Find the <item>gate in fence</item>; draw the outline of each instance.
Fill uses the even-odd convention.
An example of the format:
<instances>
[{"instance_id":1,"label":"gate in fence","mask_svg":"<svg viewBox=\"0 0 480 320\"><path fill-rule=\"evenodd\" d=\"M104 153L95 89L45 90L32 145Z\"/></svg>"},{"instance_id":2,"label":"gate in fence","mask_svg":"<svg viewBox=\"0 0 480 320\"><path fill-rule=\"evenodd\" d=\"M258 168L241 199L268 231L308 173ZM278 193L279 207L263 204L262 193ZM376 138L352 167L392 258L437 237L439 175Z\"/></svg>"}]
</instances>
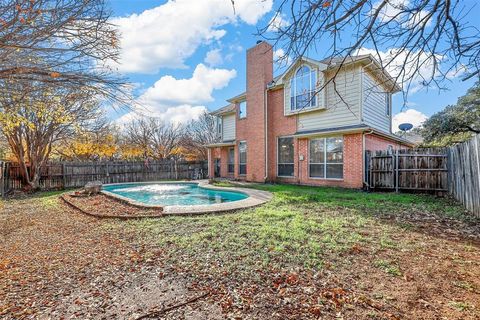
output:
<instances>
[{"instance_id":1,"label":"gate in fence","mask_svg":"<svg viewBox=\"0 0 480 320\"><path fill-rule=\"evenodd\" d=\"M367 153L366 157L367 161L366 172L368 185L370 189L377 189L401 191L405 190L442 193L448 191L448 177L449 165L447 148L428 148L426 149L386 150L371 152Z\"/></svg>"}]
</instances>

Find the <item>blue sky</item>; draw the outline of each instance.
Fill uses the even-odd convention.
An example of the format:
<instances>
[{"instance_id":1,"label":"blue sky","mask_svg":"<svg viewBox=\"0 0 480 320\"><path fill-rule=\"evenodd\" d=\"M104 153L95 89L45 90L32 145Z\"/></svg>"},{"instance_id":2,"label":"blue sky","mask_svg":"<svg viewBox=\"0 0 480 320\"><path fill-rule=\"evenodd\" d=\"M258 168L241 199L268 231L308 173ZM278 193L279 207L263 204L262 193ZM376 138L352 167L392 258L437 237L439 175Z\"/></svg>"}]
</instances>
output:
<instances>
[{"instance_id":1,"label":"blue sky","mask_svg":"<svg viewBox=\"0 0 480 320\"><path fill-rule=\"evenodd\" d=\"M197 116L205 109L214 110L225 105L227 99L245 90L245 51L259 39L255 34L258 28L266 26L274 14L271 0L236 0L237 8L237 15L233 15L230 0L177 0L176 2L143 0L111 0L110 4L113 11L113 22L119 25L122 33L122 57L119 71L136 85L135 95L145 108L141 113L156 115L168 121L186 121ZM454 104L459 96L463 95L475 82L475 78L464 82L458 77L451 80L448 91L440 91L436 88L424 89L409 94L408 101L410 111L400 110L404 106L402 94L395 95L393 102L393 115L403 112L396 120L417 123L449 104ZM111 112L111 119L120 118L119 122L127 121L133 117L132 113L122 114ZM472 19L480 13L480 9L476 6L466 19L479 26L478 19ZM324 58L320 53L312 53L310 57L319 59ZM465 5L474 4L475 0L464 0Z\"/></svg>"}]
</instances>

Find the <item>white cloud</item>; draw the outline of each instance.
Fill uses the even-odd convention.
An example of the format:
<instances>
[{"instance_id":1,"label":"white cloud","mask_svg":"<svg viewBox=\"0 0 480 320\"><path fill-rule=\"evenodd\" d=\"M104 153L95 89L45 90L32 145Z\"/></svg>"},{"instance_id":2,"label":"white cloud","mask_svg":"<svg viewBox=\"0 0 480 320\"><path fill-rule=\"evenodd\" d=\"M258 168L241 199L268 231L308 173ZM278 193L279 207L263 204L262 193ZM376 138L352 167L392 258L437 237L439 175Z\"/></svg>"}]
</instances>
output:
<instances>
[{"instance_id":1,"label":"white cloud","mask_svg":"<svg viewBox=\"0 0 480 320\"><path fill-rule=\"evenodd\" d=\"M399 131L398 126L403 123L411 123L414 127L418 127L421 126L424 121L428 118L426 115L419 111L414 109L409 109L407 110L399 113L393 116L392 123L392 131L395 132Z\"/></svg>"},{"instance_id":2,"label":"white cloud","mask_svg":"<svg viewBox=\"0 0 480 320\"><path fill-rule=\"evenodd\" d=\"M380 21L384 23L392 21L396 21L400 23L405 27L412 28L416 27L419 23L426 24L427 27L431 24L431 20L426 21L422 20L427 17L429 11L423 10L417 11L413 11L412 7L416 8L418 4L414 3L414 6L411 6L412 2L409 0L391 0L381 9L379 16ZM373 6L372 12L376 11L383 1L377 1Z\"/></svg>"},{"instance_id":3,"label":"white cloud","mask_svg":"<svg viewBox=\"0 0 480 320\"><path fill-rule=\"evenodd\" d=\"M134 119L143 116L151 116L159 118L167 122L178 123L184 123L197 118L207 109L203 104L206 102L213 101L212 92L225 87L236 75L236 71L226 69L210 68L200 63L195 69L191 77L187 79L177 79L169 75L162 77L150 87L146 89L142 95L137 100L138 104L133 111L122 116L116 121L119 125L123 125Z\"/></svg>"},{"instance_id":4,"label":"white cloud","mask_svg":"<svg viewBox=\"0 0 480 320\"><path fill-rule=\"evenodd\" d=\"M207 111L207 108L204 106L180 105L175 107L170 107L163 111L157 110L152 111L154 112L145 112L133 111L126 114L117 119L115 122L121 127L136 119L147 116L150 117L154 117L160 119L166 123L177 124L184 124L189 122L189 121L198 119L203 112Z\"/></svg>"},{"instance_id":5,"label":"white cloud","mask_svg":"<svg viewBox=\"0 0 480 320\"><path fill-rule=\"evenodd\" d=\"M120 72L132 72L155 73L162 67L175 68L184 67L185 59L191 56L199 46L221 38L227 33L221 27L227 24L242 21L249 24L255 24L265 14L271 10L273 0L235 0L235 17L231 1L224 0L210 0L206 1L190 0L171 0L166 3L138 14L133 14L129 16L113 18L111 22L118 25L121 36L121 49L120 64L116 66Z\"/></svg>"},{"instance_id":6,"label":"white cloud","mask_svg":"<svg viewBox=\"0 0 480 320\"><path fill-rule=\"evenodd\" d=\"M286 18L287 17L283 14L276 14L270 21L268 26L267 31L272 32L276 32L281 30L286 27L290 24Z\"/></svg>"},{"instance_id":7,"label":"white cloud","mask_svg":"<svg viewBox=\"0 0 480 320\"><path fill-rule=\"evenodd\" d=\"M209 51L208 51L204 60L210 67L221 65L223 62L223 58L221 54L221 50L219 49L213 49Z\"/></svg>"},{"instance_id":8,"label":"white cloud","mask_svg":"<svg viewBox=\"0 0 480 320\"><path fill-rule=\"evenodd\" d=\"M290 64L291 62L290 56L286 55L284 50L282 48L278 48L280 49L276 49L273 53L273 57L274 61L275 62L281 67L285 66Z\"/></svg>"},{"instance_id":9,"label":"white cloud","mask_svg":"<svg viewBox=\"0 0 480 320\"><path fill-rule=\"evenodd\" d=\"M236 75L236 70L220 69L216 69L210 68L200 63L195 69L191 78L187 79L177 79L169 75L161 77L154 85L146 90L138 99L141 104L150 105L181 104L194 104L213 101L212 91L224 88Z\"/></svg>"}]
</instances>

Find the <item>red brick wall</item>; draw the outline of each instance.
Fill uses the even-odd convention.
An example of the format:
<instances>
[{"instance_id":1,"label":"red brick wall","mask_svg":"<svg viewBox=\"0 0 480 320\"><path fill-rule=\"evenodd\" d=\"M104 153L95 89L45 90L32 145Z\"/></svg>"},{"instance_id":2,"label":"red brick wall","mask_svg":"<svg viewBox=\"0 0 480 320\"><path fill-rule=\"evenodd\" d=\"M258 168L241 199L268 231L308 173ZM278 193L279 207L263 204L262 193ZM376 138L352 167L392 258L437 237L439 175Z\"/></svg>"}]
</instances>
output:
<instances>
[{"instance_id":1,"label":"red brick wall","mask_svg":"<svg viewBox=\"0 0 480 320\"><path fill-rule=\"evenodd\" d=\"M269 163L268 181L273 181L277 180L277 138L281 136L291 135L295 133L297 128L296 116L284 117L284 90L282 88L277 90L269 91L268 96L268 165ZM294 147L296 151L296 138L294 141ZM295 163L299 159L295 155ZM288 181L293 179L282 179ZM297 180L294 177L293 180Z\"/></svg>"},{"instance_id":2,"label":"red brick wall","mask_svg":"<svg viewBox=\"0 0 480 320\"><path fill-rule=\"evenodd\" d=\"M392 146L394 150L405 148L410 148L398 142L375 134L365 134L365 150L375 151L378 150L387 150L390 144Z\"/></svg>"},{"instance_id":3,"label":"red brick wall","mask_svg":"<svg viewBox=\"0 0 480 320\"><path fill-rule=\"evenodd\" d=\"M235 161L238 162L238 142L244 140L247 142L247 171L246 180L250 181L263 182L265 175L265 132L264 128L265 116L265 93L266 85L273 80L273 53L272 46L266 42L262 42L247 51L247 117L240 120L237 115L236 133L237 147ZM238 176L238 170L236 169L235 178L242 178Z\"/></svg>"}]
</instances>

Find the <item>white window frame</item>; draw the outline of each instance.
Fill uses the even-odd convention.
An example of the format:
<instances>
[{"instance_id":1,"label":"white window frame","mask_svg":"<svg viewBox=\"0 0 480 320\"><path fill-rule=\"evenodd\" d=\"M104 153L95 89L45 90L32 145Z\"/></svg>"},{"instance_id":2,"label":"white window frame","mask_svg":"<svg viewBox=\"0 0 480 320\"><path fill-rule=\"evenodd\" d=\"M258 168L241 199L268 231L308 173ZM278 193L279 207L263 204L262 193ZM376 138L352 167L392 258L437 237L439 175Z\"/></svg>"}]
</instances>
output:
<instances>
[{"instance_id":1,"label":"white window frame","mask_svg":"<svg viewBox=\"0 0 480 320\"><path fill-rule=\"evenodd\" d=\"M243 141L239 141L238 150L238 160L239 158L238 175L240 176L244 176L247 174L248 170L247 164L248 160L248 146L246 141L244 139ZM245 163L242 163L241 160L241 153L240 146L241 144L245 144ZM243 165L245 165L245 173L240 173L241 167Z\"/></svg>"},{"instance_id":2,"label":"white window frame","mask_svg":"<svg viewBox=\"0 0 480 320\"><path fill-rule=\"evenodd\" d=\"M342 169L342 178L327 178L327 165L338 165L341 163L327 163L327 149L326 140L329 138L342 138L342 168L344 169L345 164L344 161L345 157L344 156L344 136L334 136L330 137L322 137L309 139L308 144L308 178L311 179L323 180L327 180L344 181L344 173ZM323 153L324 151L324 163L311 163L311 141L315 140L322 140L324 148ZM324 165L323 172L323 177L311 177L310 166L311 164L318 165Z\"/></svg>"},{"instance_id":3,"label":"white window frame","mask_svg":"<svg viewBox=\"0 0 480 320\"><path fill-rule=\"evenodd\" d=\"M230 174L234 174L235 170L235 149L234 147L230 147L229 149L228 147L227 162L227 173ZM233 157L234 158L230 159L230 153L233 149ZM233 170L231 171L229 171L229 169L231 165L233 166ZM230 162L231 159L234 162Z\"/></svg>"},{"instance_id":4,"label":"white window frame","mask_svg":"<svg viewBox=\"0 0 480 320\"><path fill-rule=\"evenodd\" d=\"M219 135L220 139L224 140L223 139L223 118L221 116L217 116L217 134Z\"/></svg>"},{"instance_id":5,"label":"white window frame","mask_svg":"<svg viewBox=\"0 0 480 320\"><path fill-rule=\"evenodd\" d=\"M240 102L239 101L238 114L239 119L245 119L247 116L247 102L248 101L244 100ZM241 104L244 103L245 105L245 113L242 117L241 108Z\"/></svg>"},{"instance_id":6,"label":"white window frame","mask_svg":"<svg viewBox=\"0 0 480 320\"><path fill-rule=\"evenodd\" d=\"M293 145L295 146L295 142L293 137L291 136L284 136L280 137L277 137L277 144L276 142L277 148L276 146L277 152L276 157L277 161L276 168L276 176L282 178L294 178L295 176L295 163L280 163L283 164L293 165L293 170L292 175L289 176L279 175L279 171L278 168L280 164L279 159L280 152L279 147L279 143L280 139L291 138L292 140ZM295 149L294 151L294 162L295 160Z\"/></svg>"},{"instance_id":7,"label":"white window frame","mask_svg":"<svg viewBox=\"0 0 480 320\"><path fill-rule=\"evenodd\" d=\"M306 67L310 70L309 75L309 81L310 87L312 84L312 74L315 74L315 82L313 85L313 89L311 86L309 93L316 92L317 85L318 79L318 73L316 69L306 64L301 64L295 71L292 78L290 80L290 108L289 113L293 113L305 110L313 109L319 107L319 98L320 96L317 92L315 95L315 104L307 107L296 108L296 98L298 95L296 91L296 83L297 73L301 68ZM293 90L294 94L292 97L292 91ZM292 100L293 97L293 102Z\"/></svg>"},{"instance_id":8,"label":"white window frame","mask_svg":"<svg viewBox=\"0 0 480 320\"><path fill-rule=\"evenodd\" d=\"M392 106L391 99L391 94L388 92L386 92L385 95L386 111L386 116L389 117L391 116L391 104Z\"/></svg>"}]
</instances>

